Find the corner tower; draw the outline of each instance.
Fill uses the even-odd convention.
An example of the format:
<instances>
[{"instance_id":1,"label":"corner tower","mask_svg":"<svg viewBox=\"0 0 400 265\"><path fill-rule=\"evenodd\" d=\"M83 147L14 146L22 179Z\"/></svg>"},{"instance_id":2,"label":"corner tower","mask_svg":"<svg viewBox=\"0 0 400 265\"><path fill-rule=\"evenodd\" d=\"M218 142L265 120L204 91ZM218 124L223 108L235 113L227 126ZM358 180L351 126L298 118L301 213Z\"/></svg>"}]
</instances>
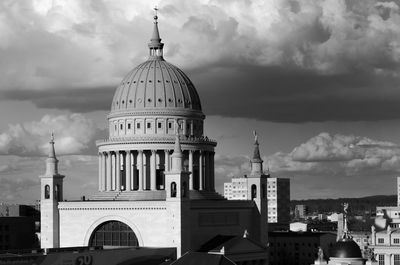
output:
<instances>
[{"instance_id":1,"label":"corner tower","mask_svg":"<svg viewBox=\"0 0 400 265\"><path fill-rule=\"evenodd\" d=\"M183 156L180 143L179 135L177 133L176 138L174 151L172 155L172 166L170 171L165 173L166 185L166 203L168 215L168 220L170 235L167 237L171 240L170 244L177 247L177 255L181 256L189 250L190 244L190 208L189 189L188 185L190 172L184 171L183 166Z\"/></svg>"},{"instance_id":2,"label":"corner tower","mask_svg":"<svg viewBox=\"0 0 400 265\"><path fill-rule=\"evenodd\" d=\"M258 137L256 132L254 130L254 148L253 155L251 161L251 171L248 177L247 186L248 184L247 190L248 194L247 197L254 201L257 207L258 212L260 219L259 228L260 240L263 244L267 245L268 241L268 218L267 211L268 207L267 194L267 184L268 175L265 175L263 171L263 161L260 155Z\"/></svg>"},{"instance_id":3,"label":"corner tower","mask_svg":"<svg viewBox=\"0 0 400 265\"><path fill-rule=\"evenodd\" d=\"M116 89L111 106L111 111L108 116L109 138L95 142L99 149L99 182L97 198L115 198L115 196L129 200L145 200L149 198L161 200L166 198L166 186L165 173L171 170L171 154L174 149L175 133L178 129L183 133L179 136L182 150L182 158L184 170L190 172L188 186L190 193L210 194L215 192L214 181L214 149L216 142L203 135L203 129L205 116L202 111L199 96L193 84L183 71L177 67L165 61L163 54L164 45L161 41L158 25L158 16L154 15L153 32L148 46L149 50L149 56L148 60L140 64L128 73Z\"/></svg>"},{"instance_id":4,"label":"corner tower","mask_svg":"<svg viewBox=\"0 0 400 265\"><path fill-rule=\"evenodd\" d=\"M63 179L65 176L58 174L58 161L56 157L54 145L54 137L52 133L51 137L48 157L46 161L46 170L45 174L40 176L41 188L41 200L40 204L41 220L41 233L40 238L41 248L55 248L59 247L59 219L58 202L63 200Z\"/></svg>"}]
</instances>

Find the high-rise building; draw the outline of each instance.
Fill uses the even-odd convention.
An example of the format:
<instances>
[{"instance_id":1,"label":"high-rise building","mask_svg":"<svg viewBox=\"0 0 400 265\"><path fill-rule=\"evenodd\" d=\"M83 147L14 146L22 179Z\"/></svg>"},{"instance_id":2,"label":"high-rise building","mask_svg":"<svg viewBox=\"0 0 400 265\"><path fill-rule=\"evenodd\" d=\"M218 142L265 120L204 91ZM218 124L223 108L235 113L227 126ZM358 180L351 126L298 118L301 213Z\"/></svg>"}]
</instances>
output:
<instances>
[{"instance_id":1,"label":"high-rise building","mask_svg":"<svg viewBox=\"0 0 400 265\"><path fill-rule=\"evenodd\" d=\"M70 201L63 201L63 188L65 177L58 172L58 162L54 148L54 140L50 140L50 150L45 174L41 177L41 247L48 248L82 246L127 246L176 247L178 257L188 251L196 251L203 243L218 235L242 235L246 229L251 239L259 242L266 248L268 240L267 217L267 198L266 193L267 177L263 172L257 140L251 165L251 172L246 180L249 186L247 201L228 201L216 192L214 186L214 148L217 143L202 134L205 116L202 111L200 99L192 82L179 68L165 61L163 54L163 45L159 33L157 16L155 16L153 32L149 45L149 59L136 67L122 80L115 93L111 105L111 111L108 117L109 139L97 141L99 160L98 192L88 200Z\"/></svg>"},{"instance_id":2,"label":"high-rise building","mask_svg":"<svg viewBox=\"0 0 400 265\"><path fill-rule=\"evenodd\" d=\"M304 219L306 218L308 213L308 209L307 205L295 205L295 209L294 211L295 215L295 219Z\"/></svg>"},{"instance_id":3,"label":"high-rise building","mask_svg":"<svg viewBox=\"0 0 400 265\"><path fill-rule=\"evenodd\" d=\"M286 178L281 178L269 177L268 180L267 192L268 202L268 223L284 223L288 224L290 221L290 179Z\"/></svg>"},{"instance_id":4,"label":"high-rise building","mask_svg":"<svg viewBox=\"0 0 400 265\"><path fill-rule=\"evenodd\" d=\"M286 178L273 178L268 175L267 182L267 192L268 204L267 208L268 214L268 223L277 223L288 224L290 221L290 179ZM242 177L235 177L230 180L232 181L224 184L224 197L230 200L246 200L250 199L248 190L249 188L247 174Z\"/></svg>"},{"instance_id":5,"label":"high-rise building","mask_svg":"<svg viewBox=\"0 0 400 265\"><path fill-rule=\"evenodd\" d=\"M400 177L397 177L397 206L400 206Z\"/></svg>"}]
</instances>

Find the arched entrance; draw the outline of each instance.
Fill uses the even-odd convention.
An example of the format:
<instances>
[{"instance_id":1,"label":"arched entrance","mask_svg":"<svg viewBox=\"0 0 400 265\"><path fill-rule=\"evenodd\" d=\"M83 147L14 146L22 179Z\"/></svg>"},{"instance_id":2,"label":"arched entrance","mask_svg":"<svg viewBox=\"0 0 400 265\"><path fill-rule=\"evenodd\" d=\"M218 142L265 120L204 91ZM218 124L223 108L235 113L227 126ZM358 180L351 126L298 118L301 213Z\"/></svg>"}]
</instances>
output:
<instances>
[{"instance_id":1,"label":"arched entrance","mask_svg":"<svg viewBox=\"0 0 400 265\"><path fill-rule=\"evenodd\" d=\"M99 225L93 232L90 238L89 242L89 246L139 246L138 240L133 230L129 226L122 222L118 221L108 221Z\"/></svg>"}]
</instances>

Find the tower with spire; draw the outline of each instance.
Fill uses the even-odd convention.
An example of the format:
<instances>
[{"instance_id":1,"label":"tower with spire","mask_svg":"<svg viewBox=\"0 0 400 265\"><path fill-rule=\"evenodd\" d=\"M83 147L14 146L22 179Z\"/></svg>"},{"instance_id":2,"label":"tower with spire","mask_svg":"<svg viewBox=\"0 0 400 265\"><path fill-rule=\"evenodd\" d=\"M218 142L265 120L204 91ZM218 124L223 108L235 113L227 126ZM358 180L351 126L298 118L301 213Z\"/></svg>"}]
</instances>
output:
<instances>
[{"instance_id":1,"label":"tower with spire","mask_svg":"<svg viewBox=\"0 0 400 265\"><path fill-rule=\"evenodd\" d=\"M41 218L41 232L40 239L42 248L54 248L59 247L59 219L58 202L63 201L63 179L65 176L58 174L58 162L55 151L54 143L54 135L52 132L49 144L49 149L48 156L46 160L46 170L45 174L40 176L41 188L41 200L40 204Z\"/></svg>"},{"instance_id":2,"label":"tower with spire","mask_svg":"<svg viewBox=\"0 0 400 265\"><path fill-rule=\"evenodd\" d=\"M263 161L260 156L258 136L255 130L254 133L254 148L253 155L251 161L251 171L248 177L247 186L248 184L247 190L248 194L247 198L251 198L256 205L261 218L260 223L259 232L261 236L261 242L267 245L268 239L268 214L267 189L268 175L265 175L263 171Z\"/></svg>"},{"instance_id":3,"label":"tower with spire","mask_svg":"<svg viewBox=\"0 0 400 265\"><path fill-rule=\"evenodd\" d=\"M190 249L190 213L189 178L190 172L184 171L183 168L183 154L181 149L179 129L176 131L174 150L171 156L172 163L170 171L165 173L166 191L166 206L168 213L169 236L172 245L176 246L178 256L182 255Z\"/></svg>"}]
</instances>

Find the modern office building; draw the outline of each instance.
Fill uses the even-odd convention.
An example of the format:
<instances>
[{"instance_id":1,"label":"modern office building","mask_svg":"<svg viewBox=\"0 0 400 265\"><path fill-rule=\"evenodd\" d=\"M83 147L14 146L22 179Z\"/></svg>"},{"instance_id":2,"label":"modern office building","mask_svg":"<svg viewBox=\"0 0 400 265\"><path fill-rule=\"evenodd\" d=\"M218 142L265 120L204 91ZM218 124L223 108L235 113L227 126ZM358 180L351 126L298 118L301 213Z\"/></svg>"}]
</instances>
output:
<instances>
[{"instance_id":1,"label":"modern office building","mask_svg":"<svg viewBox=\"0 0 400 265\"><path fill-rule=\"evenodd\" d=\"M268 214L268 223L272 223L289 224L290 220L290 179L286 178L277 178L268 176L267 183L268 183L267 188L268 208L267 206ZM236 177L232 178L231 182L224 183L224 197L230 200L249 200L248 181L247 174L242 177Z\"/></svg>"}]
</instances>

